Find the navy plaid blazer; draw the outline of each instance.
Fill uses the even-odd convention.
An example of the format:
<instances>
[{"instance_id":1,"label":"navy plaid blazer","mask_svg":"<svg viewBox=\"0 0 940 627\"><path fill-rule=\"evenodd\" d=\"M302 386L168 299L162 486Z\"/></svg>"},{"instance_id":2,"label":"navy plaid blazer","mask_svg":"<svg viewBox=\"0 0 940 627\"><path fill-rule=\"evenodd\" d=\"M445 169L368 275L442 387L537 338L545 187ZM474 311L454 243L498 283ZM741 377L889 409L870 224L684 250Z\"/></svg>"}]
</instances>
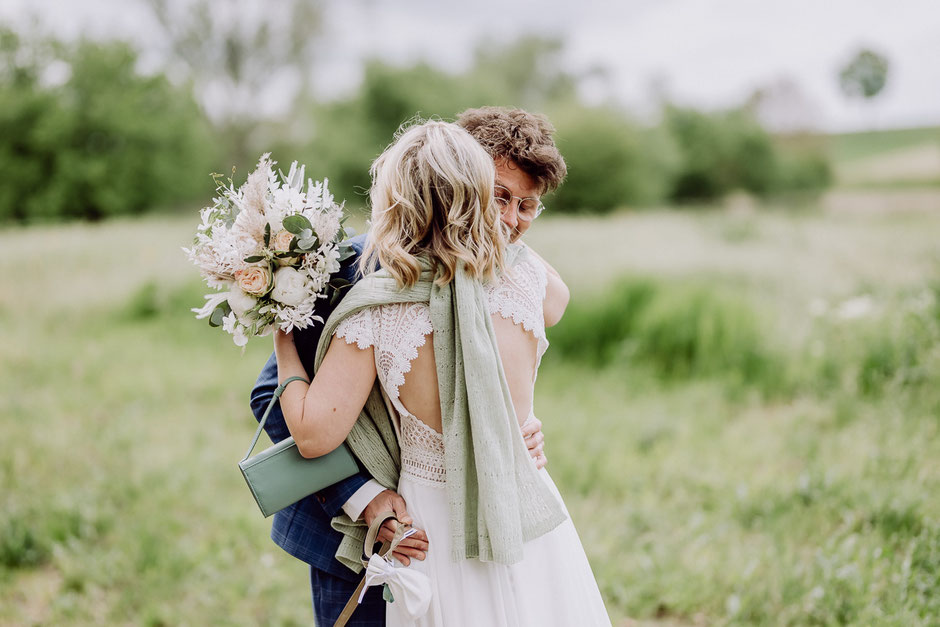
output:
<instances>
[{"instance_id":1,"label":"navy plaid blazer","mask_svg":"<svg viewBox=\"0 0 940 627\"><path fill-rule=\"evenodd\" d=\"M360 473L305 498L275 514L272 522L271 539L288 553L318 569L352 582L358 581L358 576L334 558L343 535L331 528L330 520L341 513L343 504L371 478L360 463ZM263 368L250 395L250 405L256 419L260 420L278 384L276 359L273 353ZM313 364L322 326L318 324L307 329L295 330L294 339L302 362L308 374L313 373ZM271 440L276 443L290 435L278 403L272 410L264 427ZM357 277L355 263L361 254L365 241L365 234L349 240L357 254L343 262L339 276L354 283ZM333 309L326 298L318 301L316 313L326 320Z\"/></svg>"}]
</instances>

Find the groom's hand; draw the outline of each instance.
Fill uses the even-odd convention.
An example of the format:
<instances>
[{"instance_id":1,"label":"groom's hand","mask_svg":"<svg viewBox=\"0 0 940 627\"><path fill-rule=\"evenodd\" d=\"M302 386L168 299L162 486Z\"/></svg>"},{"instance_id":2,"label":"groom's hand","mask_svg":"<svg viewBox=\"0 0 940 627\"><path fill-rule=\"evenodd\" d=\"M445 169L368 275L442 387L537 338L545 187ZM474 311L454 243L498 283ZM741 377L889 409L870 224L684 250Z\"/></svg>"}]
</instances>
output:
<instances>
[{"instance_id":1,"label":"groom's hand","mask_svg":"<svg viewBox=\"0 0 940 627\"><path fill-rule=\"evenodd\" d=\"M522 426L522 432L528 449L530 454L535 460L537 468L541 469L547 465L547 458L544 452L544 436L542 432L542 422L533 416L528 419Z\"/></svg>"},{"instance_id":2,"label":"groom's hand","mask_svg":"<svg viewBox=\"0 0 940 627\"><path fill-rule=\"evenodd\" d=\"M407 511L404 499L394 491L386 489L375 497L363 511L363 519L367 525L371 525L374 518L381 513L391 510L402 523L410 525L414 522ZM393 554L404 566L408 566L411 559L424 560L429 546L428 538L424 530L418 529L416 533L400 542ZM382 542L391 541L397 527L397 521L389 520L382 525L376 539Z\"/></svg>"}]
</instances>

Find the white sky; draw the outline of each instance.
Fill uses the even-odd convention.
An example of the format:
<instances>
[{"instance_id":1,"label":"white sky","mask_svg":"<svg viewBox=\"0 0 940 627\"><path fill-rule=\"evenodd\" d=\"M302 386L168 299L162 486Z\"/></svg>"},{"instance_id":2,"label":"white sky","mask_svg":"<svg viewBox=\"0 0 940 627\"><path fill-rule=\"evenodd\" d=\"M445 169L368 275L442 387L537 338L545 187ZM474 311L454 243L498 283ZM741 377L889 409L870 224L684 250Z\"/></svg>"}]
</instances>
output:
<instances>
[{"instance_id":1,"label":"white sky","mask_svg":"<svg viewBox=\"0 0 940 627\"><path fill-rule=\"evenodd\" d=\"M359 59L370 54L401 62L425 59L446 68L460 68L469 63L474 46L484 36L506 39L530 32L558 35L566 41L565 64L574 71L602 66L608 70L609 82L589 85L593 97L612 97L640 113L650 109L650 85L657 81L678 102L704 107L737 105L755 89L786 78L797 84L816 127L831 130L940 124L940 0L540 0L482 0L447 3L441 0L327 0L327 51L319 68L321 93L337 94L354 87L360 75ZM52 30L63 35L124 36L146 48L154 43L149 14L141 4L127 0L1 0L0 18L24 20L31 10ZM838 90L837 72L860 46L870 46L886 55L891 63L888 86L873 103L848 103ZM218 10L225 10L226 0L218 0Z\"/></svg>"}]
</instances>

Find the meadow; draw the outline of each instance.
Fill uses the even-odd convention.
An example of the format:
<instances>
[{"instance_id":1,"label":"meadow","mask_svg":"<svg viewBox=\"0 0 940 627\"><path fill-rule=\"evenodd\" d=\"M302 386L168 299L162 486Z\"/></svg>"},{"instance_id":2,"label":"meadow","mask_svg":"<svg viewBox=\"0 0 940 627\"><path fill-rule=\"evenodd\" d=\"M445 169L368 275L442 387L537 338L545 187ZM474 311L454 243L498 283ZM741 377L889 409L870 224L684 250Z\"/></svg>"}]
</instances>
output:
<instances>
[{"instance_id":1,"label":"meadow","mask_svg":"<svg viewBox=\"0 0 940 627\"><path fill-rule=\"evenodd\" d=\"M940 194L933 190L834 191L810 206L755 209L745 197L700 210L623 211L604 218L545 217L534 225L527 240L557 267L572 288L572 305L557 328L537 384L536 411L545 424L549 465L582 537L615 625L806 624L931 625L940 617L940 249ZM268 340L252 341L243 355L224 334L192 318L205 290L180 250L196 227L194 212L88 225L38 226L1 230L0 366L0 625L310 625L307 569L268 540L269 521L261 518L236 467L256 425L247 408L248 391L271 348Z\"/></svg>"}]
</instances>

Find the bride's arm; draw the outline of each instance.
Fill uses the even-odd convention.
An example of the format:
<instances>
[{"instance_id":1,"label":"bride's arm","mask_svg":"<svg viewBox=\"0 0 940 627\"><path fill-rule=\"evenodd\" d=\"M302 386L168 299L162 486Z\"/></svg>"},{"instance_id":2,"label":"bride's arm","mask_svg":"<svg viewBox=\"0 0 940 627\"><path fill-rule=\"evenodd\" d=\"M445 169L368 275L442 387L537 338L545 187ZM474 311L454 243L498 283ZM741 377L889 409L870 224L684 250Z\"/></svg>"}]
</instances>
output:
<instances>
[{"instance_id":1,"label":"bride's arm","mask_svg":"<svg viewBox=\"0 0 940 627\"><path fill-rule=\"evenodd\" d=\"M305 458L322 456L338 447L346 438L357 419L373 386L376 375L373 348L359 349L355 343L349 345L344 341L333 341L330 345L323 362L309 386L301 381L291 382L284 391L280 399L283 416L300 452ZM282 382L293 375L307 378L291 334L275 331L274 342L278 368L278 381Z\"/></svg>"},{"instance_id":2,"label":"bride's arm","mask_svg":"<svg viewBox=\"0 0 940 627\"><path fill-rule=\"evenodd\" d=\"M570 292L560 275L554 268L529 246L527 246L529 250L545 267L547 274L546 296L543 305L545 327L552 327L560 321L565 311L570 298Z\"/></svg>"}]
</instances>

